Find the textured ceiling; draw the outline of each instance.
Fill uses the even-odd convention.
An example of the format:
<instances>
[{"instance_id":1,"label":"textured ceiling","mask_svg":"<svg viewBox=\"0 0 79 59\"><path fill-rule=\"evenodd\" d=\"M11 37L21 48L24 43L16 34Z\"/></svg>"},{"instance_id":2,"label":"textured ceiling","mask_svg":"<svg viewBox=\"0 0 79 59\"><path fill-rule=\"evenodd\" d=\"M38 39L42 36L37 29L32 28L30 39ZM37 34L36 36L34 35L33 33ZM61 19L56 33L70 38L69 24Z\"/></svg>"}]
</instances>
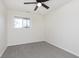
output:
<instances>
[{"instance_id":1,"label":"textured ceiling","mask_svg":"<svg viewBox=\"0 0 79 59\"><path fill-rule=\"evenodd\" d=\"M36 10L35 12L34 9L36 5L34 4L32 4L24 5L24 2L35 2L37 0L4 0L5 4L7 8L13 10L26 12L31 13L36 13L44 15L50 11L51 10L58 8L64 4L65 4L70 1L72 0L50 0L47 2L44 3L50 7L50 9L48 10L42 7L38 8L37 12Z\"/></svg>"}]
</instances>

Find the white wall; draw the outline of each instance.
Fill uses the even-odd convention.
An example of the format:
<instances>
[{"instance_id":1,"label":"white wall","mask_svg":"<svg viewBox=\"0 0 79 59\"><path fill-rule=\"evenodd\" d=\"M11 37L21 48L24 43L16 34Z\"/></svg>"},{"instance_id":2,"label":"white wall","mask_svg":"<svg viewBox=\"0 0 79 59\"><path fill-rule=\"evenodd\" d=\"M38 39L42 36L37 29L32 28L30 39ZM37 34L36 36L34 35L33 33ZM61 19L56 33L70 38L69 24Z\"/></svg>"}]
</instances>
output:
<instances>
[{"instance_id":1,"label":"white wall","mask_svg":"<svg viewBox=\"0 0 79 59\"><path fill-rule=\"evenodd\" d=\"M6 33L5 30L6 32L5 23L5 10L6 10L2 2L2 0L0 0L0 57L1 57L7 46L6 41L7 43L6 39L6 35L5 37Z\"/></svg>"},{"instance_id":2,"label":"white wall","mask_svg":"<svg viewBox=\"0 0 79 59\"><path fill-rule=\"evenodd\" d=\"M7 25L8 26L7 31L8 33L7 38L8 42L8 46L22 44L29 43L33 42L44 41L44 33L43 26L44 28L43 23L42 16L40 15L30 14L28 13L15 11L9 10L8 12ZM32 21L32 28L30 29L25 29L27 28L21 29L15 29L14 26L14 16L28 17L30 17Z\"/></svg>"},{"instance_id":3,"label":"white wall","mask_svg":"<svg viewBox=\"0 0 79 59\"><path fill-rule=\"evenodd\" d=\"M48 19L46 21L47 29L46 34L47 32L46 38L47 36L47 41L52 44L56 46L66 50L78 56L79 56L79 0L73 0L72 2L68 4L53 12L52 12L48 15L47 15L45 19Z\"/></svg>"}]
</instances>

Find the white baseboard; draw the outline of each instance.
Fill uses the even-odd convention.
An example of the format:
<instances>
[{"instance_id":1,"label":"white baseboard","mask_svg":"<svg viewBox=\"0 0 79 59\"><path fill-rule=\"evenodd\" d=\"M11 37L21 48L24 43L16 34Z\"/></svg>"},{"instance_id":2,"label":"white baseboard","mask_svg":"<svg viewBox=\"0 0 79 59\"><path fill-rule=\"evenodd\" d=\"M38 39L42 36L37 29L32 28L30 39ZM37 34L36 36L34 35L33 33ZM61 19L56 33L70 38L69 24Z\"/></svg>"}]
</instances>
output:
<instances>
[{"instance_id":1,"label":"white baseboard","mask_svg":"<svg viewBox=\"0 0 79 59\"><path fill-rule=\"evenodd\" d=\"M7 48L6 46L1 52L0 55L0 59Z\"/></svg>"},{"instance_id":2,"label":"white baseboard","mask_svg":"<svg viewBox=\"0 0 79 59\"><path fill-rule=\"evenodd\" d=\"M46 42L59 48L72 54L78 57L79 57L79 55L69 50L59 46L50 42L47 42L46 40Z\"/></svg>"},{"instance_id":3,"label":"white baseboard","mask_svg":"<svg viewBox=\"0 0 79 59\"><path fill-rule=\"evenodd\" d=\"M9 43L8 46L14 46L18 45L27 44L39 42L43 42L45 40L42 40L38 41L34 41L22 43L14 44L11 45Z\"/></svg>"}]
</instances>

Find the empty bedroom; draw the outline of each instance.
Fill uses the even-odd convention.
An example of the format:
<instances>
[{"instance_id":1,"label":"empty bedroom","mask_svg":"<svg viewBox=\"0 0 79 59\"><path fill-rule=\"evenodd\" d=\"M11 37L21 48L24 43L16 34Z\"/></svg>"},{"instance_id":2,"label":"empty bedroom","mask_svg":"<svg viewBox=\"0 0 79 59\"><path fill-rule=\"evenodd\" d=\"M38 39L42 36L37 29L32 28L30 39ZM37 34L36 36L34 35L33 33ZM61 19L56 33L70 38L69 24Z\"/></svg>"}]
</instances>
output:
<instances>
[{"instance_id":1,"label":"empty bedroom","mask_svg":"<svg viewBox=\"0 0 79 59\"><path fill-rule=\"evenodd\" d=\"M79 0L0 0L0 58L79 58Z\"/></svg>"}]
</instances>

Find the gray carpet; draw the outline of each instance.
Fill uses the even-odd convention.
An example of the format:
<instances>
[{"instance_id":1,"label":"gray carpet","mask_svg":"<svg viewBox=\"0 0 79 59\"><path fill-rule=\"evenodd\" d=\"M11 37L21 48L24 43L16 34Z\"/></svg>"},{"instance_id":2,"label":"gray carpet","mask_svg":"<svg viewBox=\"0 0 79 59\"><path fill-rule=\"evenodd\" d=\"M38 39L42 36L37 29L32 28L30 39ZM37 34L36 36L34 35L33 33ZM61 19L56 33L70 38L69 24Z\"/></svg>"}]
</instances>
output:
<instances>
[{"instance_id":1,"label":"gray carpet","mask_svg":"<svg viewBox=\"0 0 79 59\"><path fill-rule=\"evenodd\" d=\"M56 47L45 42L38 42L36 43L25 44L21 45L13 46L8 47L4 54L3 54L2 58L78 58L76 56L65 51Z\"/></svg>"}]
</instances>

